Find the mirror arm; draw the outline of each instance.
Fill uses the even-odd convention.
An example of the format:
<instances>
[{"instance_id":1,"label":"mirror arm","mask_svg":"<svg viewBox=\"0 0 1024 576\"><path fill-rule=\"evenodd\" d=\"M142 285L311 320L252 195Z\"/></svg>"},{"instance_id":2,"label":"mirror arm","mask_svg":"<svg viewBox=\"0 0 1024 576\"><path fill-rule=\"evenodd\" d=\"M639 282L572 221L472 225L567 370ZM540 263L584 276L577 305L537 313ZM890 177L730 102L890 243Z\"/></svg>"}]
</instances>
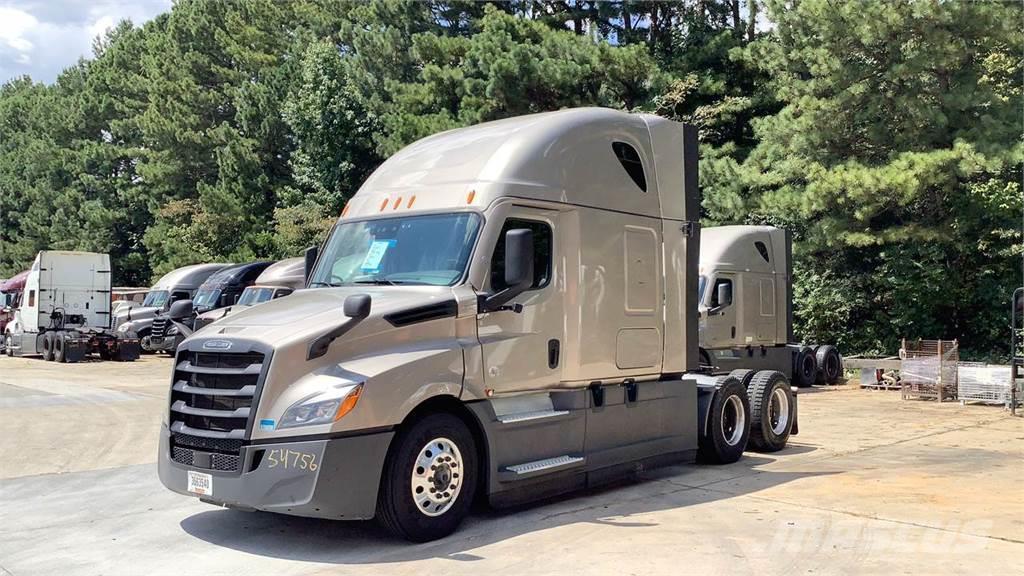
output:
<instances>
[{"instance_id":1,"label":"mirror arm","mask_svg":"<svg viewBox=\"0 0 1024 576\"><path fill-rule=\"evenodd\" d=\"M311 342L307 350L307 361L323 356L327 351L332 342L345 334L361 322L362 318L352 318L344 323L321 335Z\"/></svg>"}]
</instances>

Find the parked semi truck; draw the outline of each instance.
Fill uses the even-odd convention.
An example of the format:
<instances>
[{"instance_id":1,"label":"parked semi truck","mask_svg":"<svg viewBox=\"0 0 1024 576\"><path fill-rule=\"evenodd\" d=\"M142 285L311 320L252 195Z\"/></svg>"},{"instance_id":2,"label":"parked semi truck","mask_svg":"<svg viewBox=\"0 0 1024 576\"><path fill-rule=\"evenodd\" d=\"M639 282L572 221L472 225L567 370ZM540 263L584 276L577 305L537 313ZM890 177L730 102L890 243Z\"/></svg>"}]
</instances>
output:
<instances>
[{"instance_id":1,"label":"parked semi truck","mask_svg":"<svg viewBox=\"0 0 1024 576\"><path fill-rule=\"evenodd\" d=\"M837 348L831 345L805 346L794 342L792 292L792 241L787 231L769 226L722 226L703 228L701 232L699 271L700 324L699 331L701 363L714 371L732 373L747 382L757 370L777 370L787 375L797 386L804 387L817 383L835 384L842 375L842 360Z\"/></svg>"},{"instance_id":2,"label":"parked semi truck","mask_svg":"<svg viewBox=\"0 0 1024 576\"><path fill-rule=\"evenodd\" d=\"M698 303L699 206L696 129L658 117L591 108L523 116L440 133L411 144L379 166L350 201L320 250L311 249L308 288L231 315L194 334L178 347L160 438L158 475L167 488L218 505L332 519L377 519L398 535L418 542L442 537L455 529L477 496L498 507L602 483L646 468L681 462L734 462L747 447L770 451L784 447L794 425L796 401L784 373L759 371L746 390L736 378L698 373Z\"/></svg>"},{"instance_id":3,"label":"parked semi truck","mask_svg":"<svg viewBox=\"0 0 1024 576\"><path fill-rule=\"evenodd\" d=\"M209 276L198 289L193 299L187 301L192 305L188 307L180 307L179 313L175 315L170 314L173 304L165 311L158 311L152 321L149 336L143 343L144 349L153 352L165 352L173 354L177 347L193 330L196 315L207 312L238 302L242 294L272 262L263 261L229 266L224 268ZM187 314L181 314L180 310L187 310Z\"/></svg>"},{"instance_id":4,"label":"parked semi truck","mask_svg":"<svg viewBox=\"0 0 1024 576\"><path fill-rule=\"evenodd\" d=\"M109 255L85 252L59 251L41 251L37 256L25 280L21 299L12 319L5 328L5 349L9 356L41 355L46 361L77 362L93 351L105 359L129 361L139 357L139 340L133 332L115 333L111 328L110 304L111 300L111 271Z\"/></svg>"},{"instance_id":5,"label":"parked semi truck","mask_svg":"<svg viewBox=\"0 0 1024 576\"><path fill-rule=\"evenodd\" d=\"M181 300L190 300L194 298L200 286L213 274L231 265L223 263L187 265L174 270L161 277L150 289L141 306L128 305L119 309L114 315L114 328L121 333L133 332L139 336L144 349L148 349L153 320L158 312L167 311L172 303Z\"/></svg>"},{"instance_id":6,"label":"parked semi truck","mask_svg":"<svg viewBox=\"0 0 1024 576\"><path fill-rule=\"evenodd\" d=\"M286 296L305 286L305 259L301 257L287 259L274 263L268 267L258 276L253 284L245 288L235 304L199 313L194 320L193 329L198 330L228 315L258 304Z\"/></svg>"}]
</instances>

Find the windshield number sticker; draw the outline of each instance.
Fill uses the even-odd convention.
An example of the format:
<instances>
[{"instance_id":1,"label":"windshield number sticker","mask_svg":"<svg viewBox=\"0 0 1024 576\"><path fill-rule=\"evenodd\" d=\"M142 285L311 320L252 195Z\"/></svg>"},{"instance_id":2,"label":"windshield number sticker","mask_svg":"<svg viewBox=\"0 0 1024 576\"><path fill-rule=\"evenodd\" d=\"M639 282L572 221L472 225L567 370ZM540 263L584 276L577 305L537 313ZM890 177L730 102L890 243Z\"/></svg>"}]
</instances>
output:
<instances>
[{"instance_id":1,"label":"windshield number sticker","mask_svg":"<svg viewBox=\"0 0 1024 576\"><path fill-rule=\"evenodd\" d=\"M377 273L380 269L380 264L388 249L396 245L397 240L393 239L386 240L373 240L367 253L360 267L361 271L368 273Z\"/></svg>"},{"instance_id":2,"label":"windshield number sticker","mask_svg":"<svg viewBox=\"0 0 1024 576\"><path fill-rule=\"evenodd\" d=\"M314 454L288 449L271 449L267 453L268 468L273 468L281 466L285 469L293 469L315 471L320 467L316 460L316 455Z\"/></svg>"}]
</instances>

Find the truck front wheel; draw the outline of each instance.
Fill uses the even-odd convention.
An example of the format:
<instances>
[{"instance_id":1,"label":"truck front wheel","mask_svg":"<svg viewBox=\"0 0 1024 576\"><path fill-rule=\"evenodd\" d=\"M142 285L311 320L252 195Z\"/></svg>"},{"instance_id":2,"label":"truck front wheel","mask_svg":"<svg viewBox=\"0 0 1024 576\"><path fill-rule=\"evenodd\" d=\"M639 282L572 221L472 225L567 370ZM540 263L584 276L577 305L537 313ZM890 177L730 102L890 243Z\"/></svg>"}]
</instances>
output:
<instances>
[{"instance_id":1,"label":"truck front wheel","mask_svg":"<svg viewBox=\"0 0 1024 576\"><path fill-rule=\"evenodd\" d=\"M474 498L477 482L477 450L472 434L464 423L454 415L442 413L429 415L415 421L395 437L384 467L377 505L377 517L384 527L396 535L415 542L423 542L441 538L453 532L467 514Z\"/></svg>"}]
</instances>

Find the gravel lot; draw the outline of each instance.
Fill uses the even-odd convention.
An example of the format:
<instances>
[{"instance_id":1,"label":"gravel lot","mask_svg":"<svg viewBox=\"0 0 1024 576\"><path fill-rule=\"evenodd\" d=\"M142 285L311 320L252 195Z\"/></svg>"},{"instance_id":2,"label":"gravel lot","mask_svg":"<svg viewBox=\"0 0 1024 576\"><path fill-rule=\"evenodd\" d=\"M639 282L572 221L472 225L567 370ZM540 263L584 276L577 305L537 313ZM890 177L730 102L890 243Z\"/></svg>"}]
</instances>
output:
<instances>
[{"instance_id":1,"label":"gravel lot","mask_svg":"<svg viewBox=\"0 0 1024 576\"><path fill-rule=\"evenodd\" d=\"M0 575L275 574L602 574L799 574L1024 574L1024 422L999 408L900 400L897 392L864 391L848 386L804 391L800 398L800 433L781 454L748 456L730 466L678 466L648 474L645 479L512 510L476 512L457 534L438 542L414 545L391 539L371 523L341 523L219 509L163 489L156 476L157 430L165 404L170 359L148 356L135 363L89 362L65 366L34 359L0 359Z\"/></svg>"}]
</instances>

